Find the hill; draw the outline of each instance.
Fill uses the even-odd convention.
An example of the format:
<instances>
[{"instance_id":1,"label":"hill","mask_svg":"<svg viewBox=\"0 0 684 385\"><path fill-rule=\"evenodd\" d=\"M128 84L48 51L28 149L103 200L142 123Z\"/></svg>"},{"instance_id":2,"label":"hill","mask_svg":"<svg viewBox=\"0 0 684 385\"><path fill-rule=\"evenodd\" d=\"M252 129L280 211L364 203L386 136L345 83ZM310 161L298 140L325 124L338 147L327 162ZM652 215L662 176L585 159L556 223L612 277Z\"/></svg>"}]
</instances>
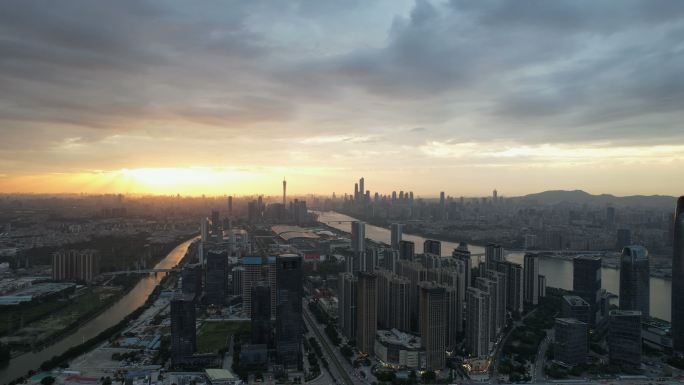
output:
<instances>
[{"instance_id":1,"label":"hill","mask_svg":"<svg viewBox=\"0 0 684 385\"><path fill-rule=\"evenodd\" d=\"M674 210L676 202L676 198L672 196L656 195L641 195L625 196L621 197L608 194L593 195L581 190L574 190L570 191L560 190L552 190L523 196L515 198L523 202L546 205L567 204L581 205L585 204L590 205L604 205L639 207L669 210Z\"/></svg>"}]
</instances>

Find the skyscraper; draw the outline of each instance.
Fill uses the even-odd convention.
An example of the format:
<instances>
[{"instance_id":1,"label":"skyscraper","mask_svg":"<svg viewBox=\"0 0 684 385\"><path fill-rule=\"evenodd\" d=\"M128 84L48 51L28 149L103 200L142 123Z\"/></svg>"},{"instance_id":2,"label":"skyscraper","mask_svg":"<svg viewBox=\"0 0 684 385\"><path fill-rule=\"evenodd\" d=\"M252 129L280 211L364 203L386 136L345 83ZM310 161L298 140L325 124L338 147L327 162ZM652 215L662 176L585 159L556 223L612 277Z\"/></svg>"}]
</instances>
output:
<instances>
[{"instance_id":1,"label":"skyscraper","mask_svg":"<svg viewBox=\"0 0 684 385\"><path fill-rule=\"evenodd\" d=\"M472 272L472 266L471 255L466 242L460 242L458 247L452 252L452 257L461 261L463 261L464 265L465 275L465 286L466 288L472 285L472 280L471 276Z\"/></svg>"},{"instance_id":2,"label":"skyscraper","mask_svg":"<svg viewBox=\"0 0 684 385\"><path fill-rule=\"evenodd\" d=\"M415 256L415 246L414 242L403 240L399 242L399 245L400 259L404 260L413 261Z\"/></svg>"},{"instance_id":3,"label":"skyscraper","mask_svg":"<svg viewBox=\"0 0 684 385\"><path fill-rule=\"evenodd\" d=\"M620 310L634 310L641 311L643 317L649 317L650 299L650 274L648 252L643 246L627 246L622 251L620 267L620 281L619 304Z\"/></svg>"},{"instance_id":4,"label":"skyscraper","mask_svg":"<svg viewBox=\"0 0 684 385\"><path fill-rule=\"evenodd\" d=\"M271 288L269 283L265 281L260 281L251 287L251 344L263 344L270 345L271 341Z\"/></svg>"},{"instance_id":5,"label":"skyscraper","mask_svg":"<svg viewBox=\"0 0 684 385\"><path fill-rule=\"evenodd\" d=\"M283 191L282 202L284 209L286 206L286 185L287 183L284 177L282 184L283 182Z\"/></svg>"},{"instance_id":6,"label":"skyscraper","mask_svg":"<svg viewBox=\"0 0 684 385\"><path fill-rule=\"evenodd\" d=\"M489 329L489 294L486 292L474 287L468 287L466 294L466 322L465 345L468 352L477 357L485 357L489 351Z\"/></svg>"},{"instance_id":7,"label":"skyscraper","mask_svg":"<svg viewBox=\"0 0 684 385\"><path fill-rule=\"evenodd\" d=\"M209 238L209 230L208 219L204 216L201 221L201 241L204 242L208 242Z\"/></svg>"},{"instance_id":8,"label":"skyscraper","mask_svg":"<svg viewBox=\"0 0 684 385\"><path fill-rule=\"evenodd\" d=\"M224 305L226 294L226 279L227 273L226 269L227 261L227 254L225 250L210 250L207 255L206 270L205 298L208 304L219 305Z\"/></svg>"},{"instance_id":9,"label":"skyscraper","mask_svg":"<svg viewBox=\"0 0 684 385\"><path fill-rule=\"evenodd\" d=\"M343 335L349 340L356 340L357 306L357 279L352 273L346 272L348 273L340 273L338 281L338 326L342 332Z\"/></svg>"},{"instance_id":10,"label":"skyscraper","mask_svg":"<svg viewBox=\"0 0 684 385\"><path fill-rule=\"evenodd\" d=\"M360 270L363 259L363 253L365 253L365 223L363 222L355 221L351 223L351 244L352 254L351 258L347 258L346 263L347 265L346 272L356 272Z\"/></svg>"},{"instance_id":11,"label":"skyscraper","mask_svg":"<svg viewBox=\"0 0 684 385\"><path fill-rule=\"evenodd\" d=\"M191 295L180 294L171 299L170 306L171 332L171 360L172 366L176 366L185 362L187 358L192 356L196 349L196 321L194 297Z\"/></svg>"},{"instance_id":12,"label":"skyscraper","mask_svg":"<svg viewBox=\"0 0 684 385\"><path fill-rule=\"evenodd\" d=\"M675 351L684 352L684 196L681 196L677 202L676 209L674 215L673 238L672 280L672 294L671 298L672 304L672 329L673 347Z\"/></svg>"},{"instance_id":13,"label":"skyscraper","mask_svg":"<svg viewBox=\"0 0 684 385\"><path fill-rule=\"evenodd\" d=\"M642 326L641 322L642 318L641 312L637 311L620 311L610 311L610 321L607 339L609 351L609 361L611 365L629 366L633 368L640 368L641 364L642 346Z\"/></svg>"},{"instance_id":14,"label":"skyscraper","mask_svg":"<svg viewBox=\"0 0 684 385\"><path fill-rule=\"evenodd\" d=\"M522 314L523 308L523 289L522 291L523 283L523 268L518 264L506 261L497 263L497 270L503 273L506 278L506 308L512 312L516 311Z\"/></svg>"},{"instance_id":15,"label":"skyscraper","mask_svg":"<svg viewBox=\"0 0 684 385\"><path fill-rule=\"evenodd\" d=\"M567 365L572 366L585 363L588 352L588 331L587 324L576 319L572 318L556 318L555 323L555 335L554 356L555 360L559 361Z\"/></svg>"},{"instance_id":16,"label":"skyscraper","mask_svg":"<svg viewBox=\"0 0 684 385\"><path fill-rule=\"evenodd\" d=\"M441 256L441 242L436 240L435 240L428 239L424 241L423 249L425 254L432 254L437 256Z\"/></svg>"},{"instance_id":17,"label":"skyscraper","mask_svg":"<svg viewBox=\"0 0 684 385\"><path fill-rule=\"evenodd\" d=\"M523 273L524 277L523 286L523 294L524 302L533 305L537 305L539 296L539 282L538 278L539 272L539 258L537 254L526 253L524 256L524 262Z\"/></svg>"},{"instance_id":18,"label":"skyscraper","mask_svg":"<svg viewBox=\"0 0 684 385\"><path fill-rule=\"evenodd\" d=\"M485 246L485 262L488 269L494 268L496 263L504 260L504 251L502 246L495 244L490 243Z\"/></svg>"},{"instance_id":19,"label":"skyscraper","mask_svg":"<svg viewBox=\"0 0 684 385\"><path fill-rule=\"evenodd\" d=\"M436 285L431 282L421 282L419 286L420 288L420 333L423 346L425 350L426 366L427 370L442 370L445 366L447 306L446 300L445 289Z\"/></svg>"},{"instance_id":20,"label":"skyscraper","mask_svg":"<svg viewBox=\"0 0 684 385\"><path fill-rule=\"evenodd\" d=\"M362 200L366 199L365 198L365 191L366 193L365 186L365 182L363 177L361 177L359 181L359 198Z\"/></svg>"},{"instance_id":21,"label":"skyscraper","mask_svg":"<svg viewBox=\"0 0 684 385\"><path fill-rule=\"evenodd\" d=\"M374 345L377 327L377 277L375 274L363 271L358 273L357 294L357 326L356 345L359 351L370 354L373 354Z\"/></svg>"},{"instance_id":22,"label":"skyscraper","mask_svg":"<svg viewBox=\"0 0 684 385\"><path fill-rule=\"evenodd\" d=\"M573 291L590 305L591 309L589 320L590 326L594 326L597 321L597 315L599 308L601 289L601 261L600 257L592 256L578 256L573 259Z\"/></svg>"},{"instance_id":23,"label":"skyscraper","mask_svg":"<svg viewBox=\"0 0 684 385\"><path fill-rule=\"evenodd\" d=\"M302 370L303 362L301 343L302 343L302 300L303 292L302 257L292 254L286 254L276 257L276 281L277 285L276 296L276 350L278 362L288 369Z\"/></svg>"},{"instance_id":24,"label":"skyscraper","mask_svg":"<svg viewBox=\"0 0 684 385\"><path fill-rule=\"evenodd\" d=\"M391 226L391 248L395 250L399 250L399 243L401 242L402 238L402 229L403 225L399 223L392 223Z\"/></svg>"},{"instance_id":25,"label":"skyscraper","mask_svg":"<svg viewBox=\"0 0 684 385\"><path fill-rule=\"evenodd\" d=\"M194 265L189 265L185 266L181 272L181 285L182 293L191 295L193 298L197 298L197 296L201 295L202 287L202 272L201 265L198 264Z\"/></svg>"}]
</instances>

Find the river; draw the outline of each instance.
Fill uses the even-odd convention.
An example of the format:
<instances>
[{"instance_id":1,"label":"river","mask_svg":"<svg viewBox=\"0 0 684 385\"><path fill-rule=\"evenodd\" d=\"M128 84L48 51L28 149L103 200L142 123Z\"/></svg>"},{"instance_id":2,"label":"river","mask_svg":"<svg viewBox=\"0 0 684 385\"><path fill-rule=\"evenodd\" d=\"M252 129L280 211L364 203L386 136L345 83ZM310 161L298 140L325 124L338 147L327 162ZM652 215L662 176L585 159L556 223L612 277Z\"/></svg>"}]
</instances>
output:
<instances>
[{"instance_id":1,"label":"river","mask_svg":"<svg viewBox=\"0 0 684 385\"><path fill-rule=\"evenodd\" d=\"M77 329L73 333L58 341L52 345L36 352L28 352L17 357L0 367L0 383L4 384L26 374L30 369L38 369L39 365L54 356L61 354L70 348L98 335L99 333L116 324L129 314L144 304L151 293L166 273L150 273L139 281L131 290L114 304L103 312ZM194 238L182 243L176 247L162 260L156 265L154 269L166 269L175 267L185 255Z\"/></svg>"},{"instance_id":2,"label":"river","mask_svg":"<svg viewBox=\"0 0 684 385\"><path fill-rule=\"evenodd\" d=\"M540 260L540 274L545 275L548 286L571 290L572 286L573 265L572 261L555 258L547 257ZM671 314L671 281L655 277L650 277L650 315L670 322ZM319 221L342 231L350 232L351 226L349 222L357 219L337 212L319 212ZM608 268L604 267L601 272L602 276L602 287L614 294L619 294L619 269ZM390 230L366 223L366 238L390 244ZM415 242L417 252L422 249L422 245L426 238L417 235L403 234L401 239ZM450 256L452 252L458 245L458 243L441 241L442 256ZM523 265L524 252L507 252L505 259ZM474 254L484 254L484 247L468 244L469 250Z\"/></svg>"}]
</instances>

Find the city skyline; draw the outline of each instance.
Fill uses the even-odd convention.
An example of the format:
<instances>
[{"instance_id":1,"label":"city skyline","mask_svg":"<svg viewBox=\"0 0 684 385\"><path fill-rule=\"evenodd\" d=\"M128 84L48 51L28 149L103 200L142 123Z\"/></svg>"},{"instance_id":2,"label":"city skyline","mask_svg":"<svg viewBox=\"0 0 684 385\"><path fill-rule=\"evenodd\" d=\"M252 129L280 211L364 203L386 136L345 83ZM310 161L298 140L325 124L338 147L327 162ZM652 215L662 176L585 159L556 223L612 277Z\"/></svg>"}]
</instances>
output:
<instances>
[{"instance_id":1,"label":"city skyline","mask_svg":"<svg viewBox=\"0 0 684 385\"><path fill-rule=\"evenodd\" d=\"M444 190L458 196L484 196L495 187L507 197L548 190L581 190L619 195L652 194L680 195L684 187L684 132L681 128L684 87L679 75L684 59L680 46L684 29L684 2L664 1L654 8L648 1L592 2L588 1L528 2L497 2L380 0L373 2L290 2L265 6L262 2L190 4L153 1L101 3L69 1L56 8L33 2L7 2L0 5L3 40L0 50L0 81L5 92L0 96L0 193L136 193L202 195L279 193L281 176L287 175L289 194L347 192L350 181L363 174L371 191L391 191L398 187L427 197Z\"/></svg>"}]
</instances>

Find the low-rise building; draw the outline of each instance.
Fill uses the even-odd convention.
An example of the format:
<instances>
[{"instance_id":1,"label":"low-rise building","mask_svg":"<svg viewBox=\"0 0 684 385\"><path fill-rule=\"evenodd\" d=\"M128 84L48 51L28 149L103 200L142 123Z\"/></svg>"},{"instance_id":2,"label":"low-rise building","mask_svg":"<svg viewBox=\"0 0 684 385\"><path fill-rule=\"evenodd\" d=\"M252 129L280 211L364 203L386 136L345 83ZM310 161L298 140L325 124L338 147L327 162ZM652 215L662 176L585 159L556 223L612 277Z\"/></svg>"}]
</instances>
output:
<instances>
[{"instance_id":1,"label":"low-rise building","mask_svg":"<svg viewBox=\"0 0 684 385\"><path fill-rule=\"evenodd\" d=\"M387 365L395 367L418 368L420 367L423 352L421 344L421 338L395 329L389 330L377 330L376 335L375 346L374 351L377 358Z\"/></svg>"}]
</instances>

